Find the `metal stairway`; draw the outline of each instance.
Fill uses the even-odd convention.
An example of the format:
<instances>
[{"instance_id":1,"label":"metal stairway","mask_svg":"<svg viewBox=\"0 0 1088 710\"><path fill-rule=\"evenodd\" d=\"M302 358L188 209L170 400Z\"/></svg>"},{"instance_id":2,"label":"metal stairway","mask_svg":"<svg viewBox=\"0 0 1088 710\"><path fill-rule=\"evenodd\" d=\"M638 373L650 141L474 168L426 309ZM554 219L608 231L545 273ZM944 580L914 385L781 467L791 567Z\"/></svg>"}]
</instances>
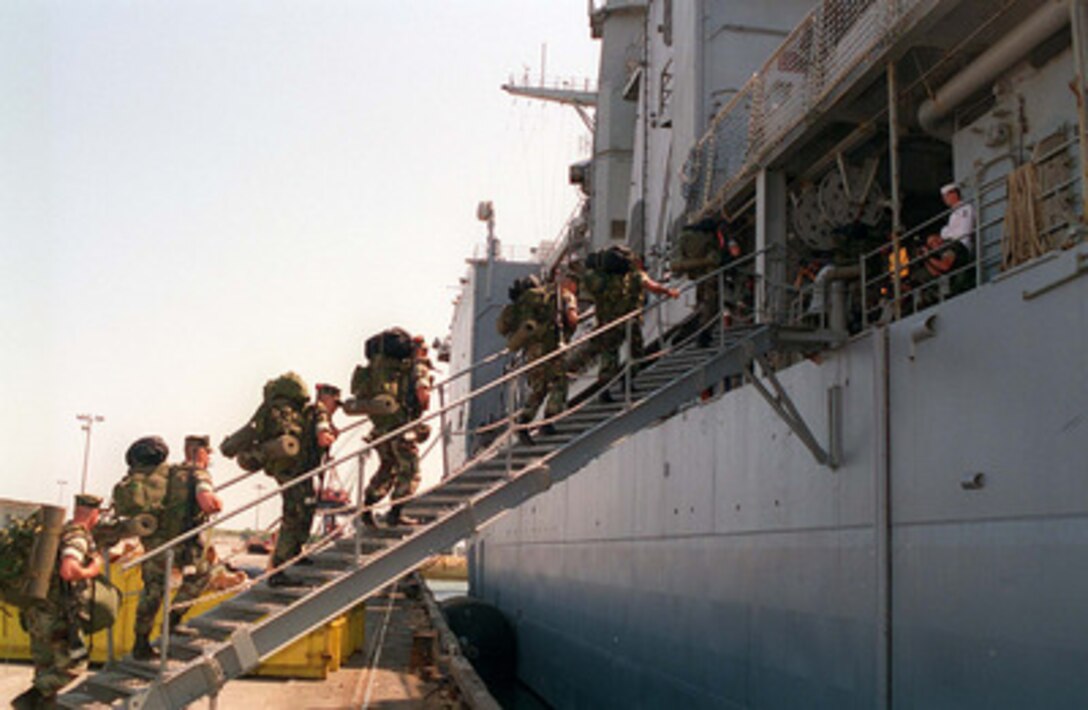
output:
<instances>
[{"instance_id":1,"label":"metal stairway","mask_svg":"<svg viewBox=\"0 0 1088 710\"><path fill-rule=\"evenodd\" d=\"M537 436L531 446L516 443L489 460L478 462L406 504L405 513L424 522L416 527L368 529L363 538L342 538L309 555L313 565L291 567L291 575L302 579L306 586L273 588L262 582L187 623L201 633L197 638L171 637L167 662L142 663L125 658L90 675L57 699L61 707L181 708L203 696L215 696L221 685L254 669L262 659L352 607L505 512L572 475L616 441L670 414L725 377L744 373L754 359L775 348L812 341L813 333L789 333L776 326L763 325L730 329L708 348L685 346L661 355L630 377L629 396L623 378L609 389L614 402L592 401L556 422L554 436Z\"/></svg>"}]
</instances>

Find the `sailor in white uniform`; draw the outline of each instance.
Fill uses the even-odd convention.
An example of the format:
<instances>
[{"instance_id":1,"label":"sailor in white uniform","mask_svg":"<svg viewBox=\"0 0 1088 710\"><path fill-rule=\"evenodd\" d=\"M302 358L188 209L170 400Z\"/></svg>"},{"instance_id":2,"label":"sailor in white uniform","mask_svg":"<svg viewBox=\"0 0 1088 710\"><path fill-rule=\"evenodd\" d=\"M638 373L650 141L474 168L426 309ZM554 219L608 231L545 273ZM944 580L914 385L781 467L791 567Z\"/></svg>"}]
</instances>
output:
<instances>
[{"instance_id":1,"label":"sailor in white uniform","mask_svg":"<svg viewBox=\"0 0 1088 710\"><path fill-rule=\"evenodd\" d=\"M958 240L973 254L974 250L974 239L975 217L973 206L969 203L963 201L959 188L955 183L948 183L941 188L941 195L944 202L951 210L947 224L940 230L940 235L945 241Z\"/></svg>"}]
</instances>

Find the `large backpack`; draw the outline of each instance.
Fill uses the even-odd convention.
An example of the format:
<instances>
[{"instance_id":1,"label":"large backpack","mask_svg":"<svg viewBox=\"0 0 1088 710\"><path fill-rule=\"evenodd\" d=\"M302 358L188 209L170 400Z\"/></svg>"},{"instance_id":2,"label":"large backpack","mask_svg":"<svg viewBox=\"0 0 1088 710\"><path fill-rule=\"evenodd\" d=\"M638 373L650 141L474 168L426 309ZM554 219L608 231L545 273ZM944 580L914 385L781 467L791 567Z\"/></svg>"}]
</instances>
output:
<instances>
[{"instance_id":1,"label":"large backpack","mask_svg":"<svg viewBox=\"0 0 1088 710\"><path fill-rule=\"evenodd\" d=\"M303 379L296 373L290 371L265 383L263 390L263 403L268 404L280 400L285 400L300 409L308 402L309 396L307 385Z\"/></svg>"},{"instance_id":2,"label":"large backpack","mask_svg":"<svg viewBox=\"0 0 1088 710\"><path fill-rule=\"evenodd\" d=\"M616 276L623 275L635 269L635 256L631 249L625 245L618 244L607 248L588 254L585 261L585 265L589 269Z\"/></svg>"},{"instance_id":3,"label":"large backpack","mask_svg":"<svg viewBox=\"0 0 1088 710\"><path fill-rule=\"evenodd\" d=\"M411 366L411 359L393 357L383 354L377 353L370 356L367 364L357 365L353 371L350 387L353 399L344 405L347 412L354 414L381 415L395 414L403 407L408 370Z\"/></svg>"},{"instance_id":4,"label":"large backpack","mask_svg":"<svg viewBox=\"0 0 1088 710\"><path fill-rule=\"evenodd\" d=\"M221 453L228 458L236 458L240 466L247 471L256 471L275 463L294 458L300 452L303 429L303 410L309 398L307 386L300 376L292 371L266 382L263 391L263 401L254 414L244 426L224 439L220 446Z\"/></svg>"},{"instance_id":5,"label":"large backpack","mask_svg":"<svg viewBox=\"0 0 1088 710\"><path fill-rule=\"evenodd\" d=\"M672 244L670 256L670 268L672 273L678 275L685 275L691 278L696 278L716 268L720 263L721 259L717 235L711 232L688 229L684 229L678 236Z\"/></svg>"},{"instance_id":6,"label":"large backpack","mask_svg":"<svg viewBox=\"0 0 1088 710\"><path fill-rule=\"evenodd\" d=\"M52 578L64 524L65 512L63 508L52 506L43 506L27 517L15 519L0 530L0 601L23 609L33 602L47 597Z\"/></svg>"},{"instance_id":7,"label":"large backpack","mask_svg":"<svg viewBox=\"0 0 1088 710\"><path fill-rule=\"evenodd\" d=\"M377 334L367 339L364 345L365 356L369 361L378 356L383 356L399 360L407 359L411 357L414 351L414 344L411 334L399 327L393 327Z\"/></svg>"},{"instance_id":8,"label":"large backpack","mask_svg":"<svg viewBox=\"0 0 1088 710\"><path fill-rule=\"evenodd\" d=\"M146 513L156 514L161 510L169 482L170 474L170 465L164 462L154 467L134 467L114 486L112 494L114 511L120 516L127 518Z\"/></svg>"},{"instance_id":9,"label":"large backpack","mask_svg":"<svg viewBox=\"0 0 1088 710\"><path fill-rule=\"evenodd\" d=\"M549 331L549 325L555 322L555 302L554 295L550 289L535 280L526 284L515 284L510 291L512 302L504 307L500 314L496 325L499 334L507 339L507 349L514 351L543 338Z\"/></svg>"}]
</instances>

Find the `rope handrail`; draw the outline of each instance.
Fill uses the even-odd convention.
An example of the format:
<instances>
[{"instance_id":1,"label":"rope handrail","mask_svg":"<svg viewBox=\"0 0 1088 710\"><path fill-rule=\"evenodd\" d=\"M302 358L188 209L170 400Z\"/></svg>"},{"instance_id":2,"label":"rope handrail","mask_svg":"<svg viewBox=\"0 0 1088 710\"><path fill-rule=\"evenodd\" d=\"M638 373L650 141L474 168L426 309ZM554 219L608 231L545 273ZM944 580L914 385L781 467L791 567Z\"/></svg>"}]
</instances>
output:
<instances>
[{"instance_id":1,"label":"rope handrail","mask_svg":"<svg viewBox=\"0 0 1088 710\"><path fill-rule=\"evenodd\" d=\"M395 429L366 443L361 447L322 464L263 494L236 509L213 518L167 541L138 557L124 563L122 567L127 570L191 540L207 530L230 520L290 488L312 480L317 476L416 428L421 424L436 418L554 359L559 357L616 328L623 326L667 302L663 299L657 299L608 322L556 349L476 389L438 409L414 419ZM678 289L682 293L690 291L707 279L735 270L752 262L760 255L777 250L778 245L769 245L693 280ZM341 429L341 433L354 429L369 419L365 417ZM245 479L250 474L231 481Z\"/></svg>"}]
</instances>

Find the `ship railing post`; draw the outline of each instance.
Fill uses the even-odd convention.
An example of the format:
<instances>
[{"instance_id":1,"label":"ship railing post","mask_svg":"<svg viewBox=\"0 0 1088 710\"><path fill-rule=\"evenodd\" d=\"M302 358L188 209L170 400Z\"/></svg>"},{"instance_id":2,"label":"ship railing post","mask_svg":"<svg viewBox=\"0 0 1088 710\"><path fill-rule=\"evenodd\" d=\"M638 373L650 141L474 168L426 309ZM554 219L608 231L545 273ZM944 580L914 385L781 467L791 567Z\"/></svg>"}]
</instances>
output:
<instances>
[{"instance_id":1,"label":"ship railing post","mask_svg":"<svg viewBox=\"0 0 1088 710\"><path fill-rule=\"evenodd\" d=\"M976 288L982 284L982 235L981 231L982 215L982 209L981 190L976 190L974 201L974 232L973 236L974 242L974 254L975 286Z\"/></svg>"},{"instance_id":2,"label":"ship railing post","mask_svg":"<svg viewBox=\"0 0 1088 710\"><path fill-rule=\"evenodd\" d=\"M625 325L626 331L626 338L628 346L628 354L624 369L624 398L625 406L629 407L631 403L631 370L635 357L635 345L633 340L634 326L634 318L629 318Z\"/></svg>"},{"instance_id":3,"label":"ship railing post","mask_svg":"<svg viewBox=\"0 0 1088 710\"><path fill-rule=\"evenodd\" d=\"M163 575L163 590L160 662L159 672L160 678L165 676L167 668L169 651L170 618L171 606L171 588L172 572L174 564L174 548L170 547L166 552L165 564Z\"/></svg>"},{"instance_id":4,"label":"ship railing post","mask_svg":"<svg viewBox=\"0 0 1088 710\"><path fill-rule=\"evenodd\" d=\"M726 335L725 316L725 285L724 268L720 268L716 274L718 299L717 318L717 323L715 327L720 336L719 343L719 348L724 348Z\"/></svg>"},{"instance_id":5,"label":"ship railing post","mask_svg":"<svg viewBox=\"0 0 1088 710\"><path fill-rule=\"evenodd\" d=\"M868 289L866 265L866 255L862 254L859 258L859 267L861 292L860 296L862 315L862 329L868 328L868 312L867 295Z\"/></svg>"},{"instance_id":6,"label":"ship railing post","mask_svg":"<svg viewBox=\"0 0 1088 710\"><path fill-rule=\"evenodd\" d=\"M510 428L507 430L514 433L519 424L515 415L517 411L517 378L513 378L507 382L508 397L507 398L507 414L511 421ZM512 450L518 438L516 432L507 444L505 451L505 477L510 479L512 468Z\"/></svg>"},{"instance_id":7,"label":"ship railing post","mask_svg":"<svg viewBox=\"0 0 1088 710\"><path fill-rule=\"evenodd\" d=\"M447 435L447 416L445 404L445 383L441 383L438 387L438 392L440 412L439 421L439 433L442 450L442 481L449 477L449 459Z\"/></svg>"},{"instance_id":8,"label":"ship railing post","mask_svg":"<svg viewBox=\"0 0 1088 710\"><path fill-rule=\"evenodd\" d=\"M115 645L113 631L113 624L106 629L107 653L107 660L111 665L115 659ZM104 564L104 574L107 584L111 584L111 566L108 548L103 556Z\"/></svg>"},{"instance_id":9,"label":"ship railing post","mask_svg":"<svg viewBox=\"0 0 1088 710\"><path fill-rule=\"evenodd\" d=\"M357 507L360 513L355 518L353 526L354 528L354 565L359 566L361 559L361 541L363 524L361 516L366 514L363 509L365 505L364 484L364 454L360 453L357 458L357 480L356 484L357 492Z\"/></svg>"}]
</instances>

